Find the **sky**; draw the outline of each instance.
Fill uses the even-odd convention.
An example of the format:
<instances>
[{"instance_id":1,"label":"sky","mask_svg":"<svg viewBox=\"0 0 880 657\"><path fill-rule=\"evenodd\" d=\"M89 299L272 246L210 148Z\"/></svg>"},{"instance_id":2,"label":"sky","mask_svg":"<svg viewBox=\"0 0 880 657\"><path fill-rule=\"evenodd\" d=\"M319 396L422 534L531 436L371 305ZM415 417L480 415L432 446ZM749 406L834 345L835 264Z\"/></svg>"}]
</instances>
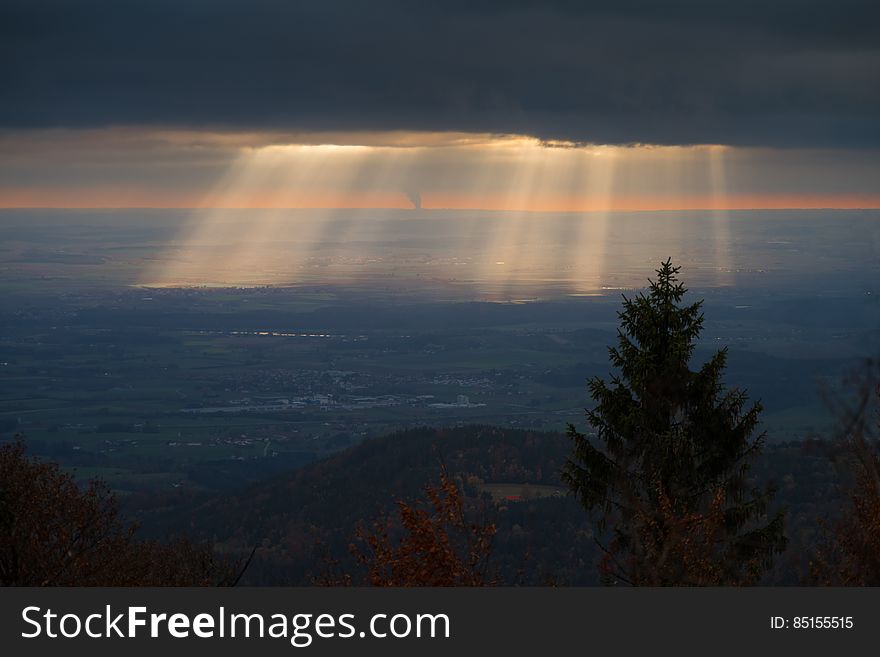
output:
<instances>
[{"instance_id":1,"label":"sky","mask_svg":"<svg viewBox=\"0 0 880 657\"><path fill-rule=\"evenodd\" d=\"M163 0L5 0L0 7L0 207L372 207L560 211L841 207L879 208L880 198L880 3L860 0L693 0L586 2L342 0L299 1Z\"/></svg>"}]
</instances>

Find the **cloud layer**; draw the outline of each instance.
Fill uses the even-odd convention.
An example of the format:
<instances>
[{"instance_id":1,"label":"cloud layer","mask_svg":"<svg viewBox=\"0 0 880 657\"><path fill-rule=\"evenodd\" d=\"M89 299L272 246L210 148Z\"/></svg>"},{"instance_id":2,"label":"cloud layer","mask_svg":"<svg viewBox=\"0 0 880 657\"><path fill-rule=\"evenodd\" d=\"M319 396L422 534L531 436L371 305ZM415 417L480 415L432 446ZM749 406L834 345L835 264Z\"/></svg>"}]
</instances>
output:
<instances>
[{"instance_id":1,"label":"cloud layer","mask_svg":"<svg viewBox=\"0 0 880 657\"><path fill-rule=\"evenodd\" d=\"M513 133L597 143L713 144L866 148L880 147L880 3L868 0L743 0L720 3L696 0L581 2L347 0L290 2L213 0L126 2L115 0L7 0L0 8L0 77L3 81L0 126L5 129L142 125L245 130L414 130Z\"/></svg>"}]
</instances>

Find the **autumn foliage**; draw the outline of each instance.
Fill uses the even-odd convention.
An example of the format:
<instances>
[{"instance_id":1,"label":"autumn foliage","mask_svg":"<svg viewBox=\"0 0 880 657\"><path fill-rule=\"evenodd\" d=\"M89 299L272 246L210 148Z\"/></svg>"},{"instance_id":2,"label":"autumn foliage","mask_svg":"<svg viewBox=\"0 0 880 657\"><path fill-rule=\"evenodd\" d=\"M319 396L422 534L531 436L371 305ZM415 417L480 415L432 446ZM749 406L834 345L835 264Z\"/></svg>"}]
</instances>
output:
<instances>
[{"instance_id":1,"label":"autumn foliage","mask_svg":"<svg viewBox=\"0 0 880 657\"><path fill-rule=\"evenodd\" d=\"M121 519L114 496L104 483L94 480L81 490L71 474L63 472L55 463L41 462L26 455L24 443L20 441L0 446L0 584L7 586L189 586L218 584L230 581L234 568L216 560L210 549L181 540L169 544L138 540L135 535L136 526Z\"/></svg>"},{"instance_id":2,"label":"autumn foliage","mask_svg":"<svg viewBox=\"0 0 880 657\"><path fill-rule=\"evenodd\" d=\"M618 536L614 537L600 560L600 573L605 583L614 583L621 578L621 573L634 573L637 560L650 566L641 568L641 579L631 583L662 585L673 583L679 586L719 586L750 583L758 579L766 567L761 552L750 548L740 549L738 545L727 541L728 517L730 504L728 494L721 485L716 488L702 509L695 510L671 497L658 484L656 492L656 505L652 507L642 505L634 507L633 523L640 528L639 543L633 544L628 563L619 563L615 556L621 549ZM725 558L718 554L724 550L736 553ZM735 568L728 567L730 563L736 563Z\"/></svg>"},{"instance_id":3,"label":"autumn foliage","mask_svg":"<svg viewBox=\"0 0 880 657\"><path fill-rule=\"evenodd\" d=\"M350 550L367 571L366 580L371 586L397 587L437 586L441 587L464 586L489 586L497 583L490 573L490 559L493 537L496 530L495 525L472 522L468 520L461 493L444 468L441 472L439 485L426 485L426 502L417 506L398 500L398 524L387 518L378 519L369 530L362 528L356 534L357 542L350 545Z\"/></svg>"},{"instance_id":4,"label":"autumn foliage","mask_svg":"<svg viewBox=\"0 0 880 657\"><path fill-rule=\"evenodd\" d=\"M855 402L845 407L838 404L837 413L844 430L839 439L847 466L854 478L849 493L849 505L835 522L824 523L824 536L810 564L810 584L846 586L880 586L880 452L872 430L880 430L880 419L870 413L870 401L880 402L880 385L871 382L870 377L877 377L872 368L877 364L869 364L862 376Z\"/></svg>"}]
</instances>

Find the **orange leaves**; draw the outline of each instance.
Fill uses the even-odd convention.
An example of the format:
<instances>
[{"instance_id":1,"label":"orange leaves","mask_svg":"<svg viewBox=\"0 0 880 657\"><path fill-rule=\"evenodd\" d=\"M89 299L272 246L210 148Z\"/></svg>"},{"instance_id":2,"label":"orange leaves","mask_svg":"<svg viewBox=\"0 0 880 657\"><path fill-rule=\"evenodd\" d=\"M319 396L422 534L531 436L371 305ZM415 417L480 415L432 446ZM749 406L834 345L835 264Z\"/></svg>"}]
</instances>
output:
<instances>
[{"instance_id":1,"label":"orange leaves","mask_svg":"<svg viewBox=\"0 0 880 657\"><path fill-rule=\"evenodd\" d=\"M692 586L721 585L723 580L716 553L716 544L723 539L724 517L726 497L722 489L717 488L703 512L676 508L674 501L664 490L658 490L659 503L657 513L641 518L645 530L643 546L648 552L646 561L652 565L644 570L649 576L649 584L660 585L673 581L679 585Z\"/></svg>"},{"instance_id":2,"label":"orange leaves","mask_svg":"<svg viewBox=\"0 0 880 657\"><path fill-rule=\"evenodd\" d=\"M394 538L396 526L386 517L373 523L371 531L359 530L356 536L361 545L353 544L350 549L360 563L367 567L367 581L374 586L406 587L423 586L485 586L497 583L488 575L492 541L495 531L495 525L468 522L461 493L446 471L442 468L439 486L426 485L426 504L416 506L398 500L399 539Z\"/></svg>"},{"instance_id":3,"label":"orange leaves","mask_svg":"<svg viewBox=\"0 0 880 657\"><path fill-rule=\"evenodd\" d=\"M832 525L824 543L820 545L810 565L810 577L816 583L824 585L863 586L880 586L880 478L877 474L880 469L880 455L874 453L863 453L859 463L855 484L850 494L851 504L840 519ZM867 445L863 443L863 447L867 450Z\"/></svg>"}]
</instances>

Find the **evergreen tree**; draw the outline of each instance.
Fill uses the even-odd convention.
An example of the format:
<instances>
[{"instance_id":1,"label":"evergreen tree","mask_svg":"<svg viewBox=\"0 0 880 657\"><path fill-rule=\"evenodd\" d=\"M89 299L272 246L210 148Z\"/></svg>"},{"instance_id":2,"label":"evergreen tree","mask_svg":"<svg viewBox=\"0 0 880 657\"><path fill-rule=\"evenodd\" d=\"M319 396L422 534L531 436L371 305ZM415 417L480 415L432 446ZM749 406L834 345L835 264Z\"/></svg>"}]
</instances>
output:
<instances>
[{"instance_id":1,"label":"evergreen tree","mask_svg":"<svg viewBox=\"0 0 880 657\"><path fill-rule=\"evenodd\" d=\"M765 513L774 493L772 487L752 488L748 467L765 442L765 433L756 434L761 403L749 404L745 391L724 389L721 379L726 363L727 349L716 352L699 370L691 371L688 366L703 325L702 302L682 305L686 289L677 277L679 269L668 260L662 264L647 293L630 299L625 296L617 347L609 350L611 362L616 371L608 383L597 377L587 383L596 407L586 412L592 434L582 434L571 424L567 431L575 446L561 476L596 521L596 540L604 554L600 567L606 582L640 585L736 585L756 583L785 546L782 512L768 518Z\"/></svg>"}]
</instances>

